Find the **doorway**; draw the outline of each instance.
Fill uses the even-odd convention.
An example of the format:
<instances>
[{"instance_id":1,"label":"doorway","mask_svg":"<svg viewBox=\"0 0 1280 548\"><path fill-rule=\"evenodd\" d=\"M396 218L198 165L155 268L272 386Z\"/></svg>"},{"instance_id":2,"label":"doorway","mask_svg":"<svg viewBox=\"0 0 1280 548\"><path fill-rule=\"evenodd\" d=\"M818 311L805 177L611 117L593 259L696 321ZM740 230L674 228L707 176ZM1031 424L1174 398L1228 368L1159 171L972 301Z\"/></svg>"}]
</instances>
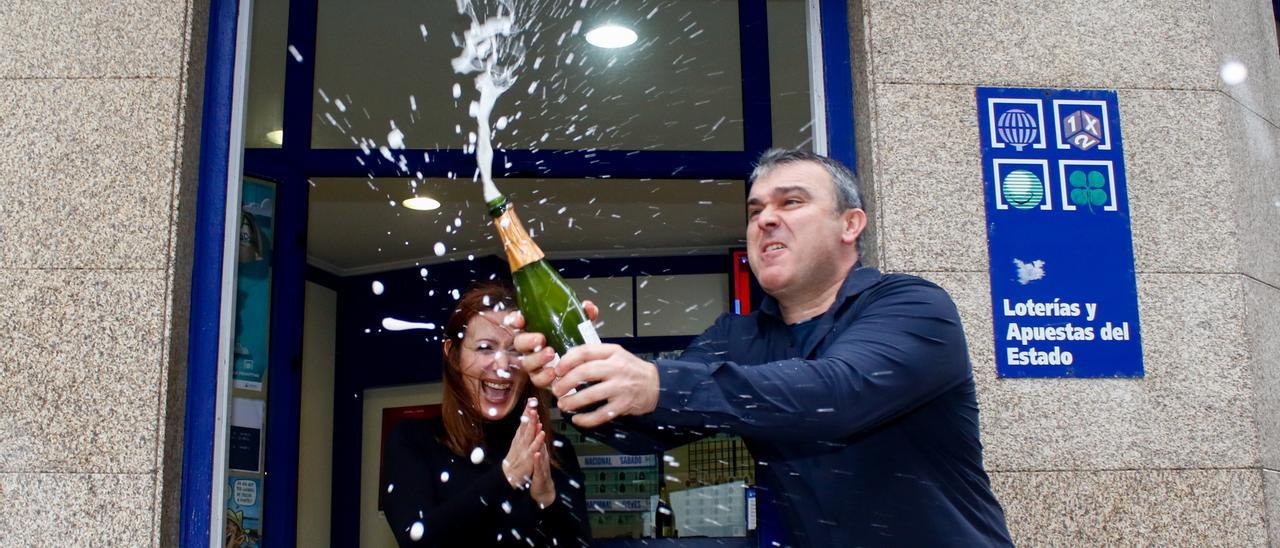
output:
<instances>
[{"instance_id":1,"label":"doorway","mask_svg":"<svg viewBox=\"0 0 1280 548\"><path fill-rule=\"evenodd\" d=\"M270 181L276 190L270 304L270 364L264 397L260 534L264 545L378 544L367 519L368 485L359 472L369 464L370 417L391 409L427 404L438 373L439 338L427 332L391 332L379 328L386 317L443 325L454 289L506 270L482 207L466 104L475 99L470 77L452 72L456 36L471 22L451 5L382 1L361 3L358 10L336 0L240 3L253 12L243 141L245 180ZM605 304L605 336L637 352L660 353L681 349L716 314L729 311L734 267L730 253L741 244L746 177L756 156L770 146L813 148L852 163L853 143L829 139L851 133L852 119L831 119L833 112L849 113L848 42L842 3L793 0L593 2L535 2L524 71L496 105L494 177L520 208L533 234L578 292ZM600 469L601 501L637 501L671 478L690 487L737 479L734 472L664 474L658 464ZM598 536L644 537L643 511L629 503L602 508ZM584 40L588 30L619 21L637 32L636 43L608 51ZM734 448L733 439L677 457L693 462ZM420 195L437 201L439 208L421 213L404 207L404 200Z\"/></svg>"}]
</instances>

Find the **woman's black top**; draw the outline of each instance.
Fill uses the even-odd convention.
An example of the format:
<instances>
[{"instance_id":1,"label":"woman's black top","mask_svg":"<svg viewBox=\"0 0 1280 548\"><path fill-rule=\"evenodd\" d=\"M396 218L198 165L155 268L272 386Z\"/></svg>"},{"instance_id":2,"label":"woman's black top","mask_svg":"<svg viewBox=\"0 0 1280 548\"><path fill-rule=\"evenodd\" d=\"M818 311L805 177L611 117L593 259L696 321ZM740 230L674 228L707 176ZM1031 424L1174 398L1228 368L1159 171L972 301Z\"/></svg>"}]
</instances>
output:
<instances>
[{"instance_id":1,"label":"woman's black top","mask_svg":"<svg viewBox=\"0 0 1280 548\"><path fill-rule=\"evenodd\" d=\"M446 439L441 419L407 420L396 424L390 431L383 454L383 483L380 488L385 516L399 544L405 546L552 546L574 548L587 546L590 542L582 473L571 445L564 439L555 449L560 467L552 466L551 473L556 490L556 502L542 510L526 490L512 489L500 467L518 425L520 413L514 411L507 419L483 425L485 440L483 459L479 464L472 464L472 455L458 456L439 440Z\"/></svg>"}]
</instances>

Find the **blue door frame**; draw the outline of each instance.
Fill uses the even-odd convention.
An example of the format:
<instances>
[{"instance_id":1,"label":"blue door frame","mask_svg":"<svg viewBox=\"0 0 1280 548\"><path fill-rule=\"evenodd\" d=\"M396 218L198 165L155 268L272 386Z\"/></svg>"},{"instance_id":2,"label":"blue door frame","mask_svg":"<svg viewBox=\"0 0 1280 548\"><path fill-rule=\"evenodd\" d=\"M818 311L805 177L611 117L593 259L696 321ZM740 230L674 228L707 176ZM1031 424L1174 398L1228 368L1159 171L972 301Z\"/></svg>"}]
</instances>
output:
<instances>
[{"instance_id":1,"label":"blue door frame","mask_svg":"<svg viewBox=\"0 0 1280 548\"><path fill-rule=\"evenodd\" d=\"M276 257L273 274L271 358L264 495L264 543L269 546L296 545L297 446L300 393L300 366L305 264L308 176L397 176L400 168L384 161L361 165L352 151L310 148L314 83L318 0L290 0L288 43L298 50L303 60L286 59L282 148L244 150L245 174L278 182ZM212 486L220 471L213 471L218 348L227 185L230 151L232 88L237 30L238 0L211 0L193 264L181 516L181 545L201 547L209 546ZM559 151L550 154L519 150L495 150L495 175L506 177L746 178L756 157L771 144L767 18L765 0L739 0L743 87L744 151L732 152L631 151ZM829 155L857 169L853 133L853 95L845 0L820 0L821 37ZM472 170L475 157L458 150L405 150L409 170L431 177ZM338 479L339 451L335 448L332 516L358 516L358 474L353 487L350 474ZM333 519L331 542L340 545L358 545L359 523ZM339 410L335 400L335 441L337 437ZM350 455L341 455L344 468L350 466ZM418 159L430 152L431 163ZM341 435L353 435L348 426Z\"/></svg>"},{"instance_id":2,"label":"blue door frame","mask_svg":"<svg viewBox=\"0 0 1280 548\"><path fill-rule=\"evenodd\" d=\"M180 538L181 546L207 547L209 543L213 480L219 476L213 469L221 300L223 255L231 129L232 92L234 77L238 13L236 0L211 0L207 41L205 85L204 89L194 244L184 429Z\"/></svg>"}]
</instances>

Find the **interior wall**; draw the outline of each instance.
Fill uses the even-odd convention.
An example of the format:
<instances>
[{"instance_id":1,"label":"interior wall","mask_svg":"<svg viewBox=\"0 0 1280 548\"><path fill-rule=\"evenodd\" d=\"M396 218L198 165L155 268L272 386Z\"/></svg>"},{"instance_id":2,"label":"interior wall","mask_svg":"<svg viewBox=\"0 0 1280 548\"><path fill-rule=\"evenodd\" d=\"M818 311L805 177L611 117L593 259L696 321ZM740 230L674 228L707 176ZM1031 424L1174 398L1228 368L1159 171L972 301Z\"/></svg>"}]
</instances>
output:
<instances>
[{"instance_id":1,"label":"interior wall","mask_svg":"<svg viewBox=\"0 0 1280 548\"><path fill-rule=\"evenodd\" d=\"M305 293L299 446L297 508L297 546L325 546L330 544L330 506L331 492L334 370L336 335L337 294L334 290L307 281Z\"/></svg>"},{"instance_id":2,"label":"interior wall","mask_svg":"<svg viewBox=\"0 0 1280 548\"><path fill-rule=\"evenodd\" d=\"M360 547L365 548L397 547L397 543L382 513L377 509L378 485L378 468L380 461L381 420L384 409L408 406L441 403L442 389L440 383L433 383L364 390L363 423L363 433L361 443L360 506Z\"/></svg>"},{"instance_id":3,"label":"interior wall","mask_svg":"<svg viewBox=\"0 0 1280 548\"><path fill-rule=\"evenodd\" d=\"M730 311L729 300L731 279L727 273L675 276L642 276L637 278L637 301L635 305L639 312L637 331L638 336L698 335L714 323L719 316Z\"/></svg>"}]
</instances>

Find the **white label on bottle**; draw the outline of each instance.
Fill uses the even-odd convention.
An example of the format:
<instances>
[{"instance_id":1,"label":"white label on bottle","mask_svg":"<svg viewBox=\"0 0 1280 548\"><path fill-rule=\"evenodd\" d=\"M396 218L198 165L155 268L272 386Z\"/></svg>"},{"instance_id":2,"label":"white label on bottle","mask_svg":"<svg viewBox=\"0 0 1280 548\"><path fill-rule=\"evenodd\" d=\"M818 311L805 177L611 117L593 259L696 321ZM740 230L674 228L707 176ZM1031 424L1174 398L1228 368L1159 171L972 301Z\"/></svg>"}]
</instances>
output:
<instances>
[{"instance_id":1,"label":"white label on bottle","mask_svg":"<svg viewBox=\"0 0 1280 548\"><path fill-rule=\"evenodd\" d=\"M585 343L594 344L600 344L601 340L593 324L590 320L588 320L578 324L577 329L582 336Z\"/></svg>"}]
</instances>

